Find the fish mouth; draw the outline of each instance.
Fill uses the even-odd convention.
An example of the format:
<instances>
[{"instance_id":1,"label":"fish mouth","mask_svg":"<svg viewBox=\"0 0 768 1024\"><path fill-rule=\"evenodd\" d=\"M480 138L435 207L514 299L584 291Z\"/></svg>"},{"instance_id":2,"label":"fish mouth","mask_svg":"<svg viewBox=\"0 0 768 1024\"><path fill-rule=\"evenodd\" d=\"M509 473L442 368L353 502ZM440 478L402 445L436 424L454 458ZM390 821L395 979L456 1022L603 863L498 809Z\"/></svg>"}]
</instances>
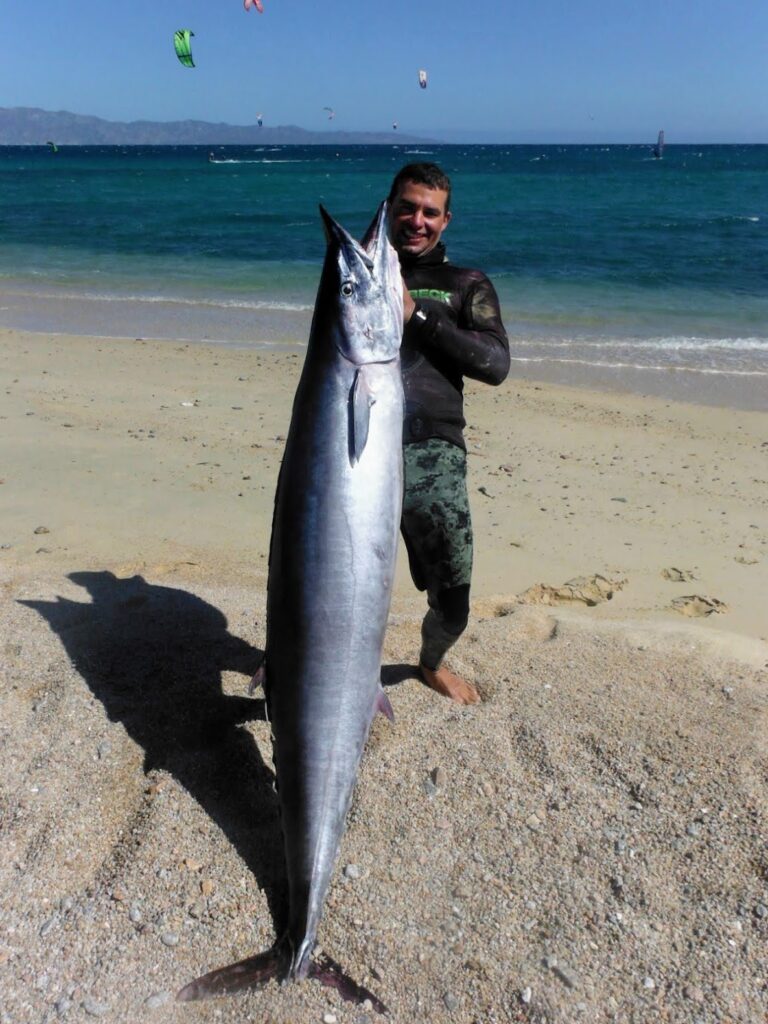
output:
<instances>
[{"instance_id":1,"label":"fish mouth","mask_svg":"<svg viewBox=\"0 0 768 1024\"><path fill-rule=\"evenodd\" d=\"M322 218L328 244L335 243L342 252L347 263L351 266L362 263L369 272L373 273L374 267L374 259L328 212L320 203L319 208Z\"/></svg>"},{"instance_id":2,"label":"fish mouth","mask_svg":"<svg viewBox=\"0 0 768 1024\"><path fill-rule=\"evenodd\" d=\"M389 240L388 204L384 200L379 206L376 216L364 235L362 242L358 242L335 220L321 204L319 205L328 244L335 243L347 266L352 270L365 268L369 273L371 279L385 287L393 284L393 265L389 258L391 252L394 256L394 250ZM399 263L395 264L399 275Z\"/></svg>"}]
</instances>

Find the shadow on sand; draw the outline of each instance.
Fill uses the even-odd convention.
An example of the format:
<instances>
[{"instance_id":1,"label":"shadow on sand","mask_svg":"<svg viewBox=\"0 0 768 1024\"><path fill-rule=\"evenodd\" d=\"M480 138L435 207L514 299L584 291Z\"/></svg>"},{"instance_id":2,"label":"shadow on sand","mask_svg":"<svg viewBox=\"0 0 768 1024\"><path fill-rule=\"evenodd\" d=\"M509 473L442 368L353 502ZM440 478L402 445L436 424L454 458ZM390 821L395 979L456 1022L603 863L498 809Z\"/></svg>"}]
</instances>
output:
<instances>
[{"instance_id":1,"label":"shadow on sand","mask_svg":"<svg viewBox=\"0 0 768 1024\"><path fill-rule=\"evenodd\" d=\"M244 722L265 718L264 700L227 696L222 692L221 673L229 669L251 675L260 662L262 652L229 633L223 612L188 591L148 583L140 575L121 580L108 571L71 573L68 578L91 594L91 603L67 600L20 602L38 612L59 636L72 662L112 721L120 722L144 752L144 770L161 769L171 774L195 799L232 843L266 894L277 934L283 930L286 896L283 848L272 770L264 762L251 735L239 726Z\"/></svg>"}]
</instances>

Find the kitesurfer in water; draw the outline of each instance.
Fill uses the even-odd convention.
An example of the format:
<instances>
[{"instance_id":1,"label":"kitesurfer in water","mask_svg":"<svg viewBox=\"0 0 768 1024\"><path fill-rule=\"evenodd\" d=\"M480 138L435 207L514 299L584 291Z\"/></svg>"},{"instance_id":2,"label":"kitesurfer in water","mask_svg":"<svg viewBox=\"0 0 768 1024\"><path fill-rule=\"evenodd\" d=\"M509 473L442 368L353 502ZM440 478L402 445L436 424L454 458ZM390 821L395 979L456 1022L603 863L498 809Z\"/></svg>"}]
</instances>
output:
<instances>
[{"instance_id":1,"label":"kitesurfer in water","mask_svg":"<svg viewBox=\"0 0 768 1024\"><path fill-rule=\"evenodd\" d=\"M438 165L427 162L403 166L393 181L389 196L390 238L399 255L404 282L404 332L401 355L405 402L404 435L404 501L401 527L416 588L427 591L429 609L423 621L419 671L429 687L461 704L473 704L481 700L475 687L443 665L444 656L467 628L473 551L473 537L466 481L466 446L463 434L463 377L498 386L509 373L509 347L494 286L482 272L449 264L441 238L450 221L451 181Z\"/></svg>"}]
</instances>

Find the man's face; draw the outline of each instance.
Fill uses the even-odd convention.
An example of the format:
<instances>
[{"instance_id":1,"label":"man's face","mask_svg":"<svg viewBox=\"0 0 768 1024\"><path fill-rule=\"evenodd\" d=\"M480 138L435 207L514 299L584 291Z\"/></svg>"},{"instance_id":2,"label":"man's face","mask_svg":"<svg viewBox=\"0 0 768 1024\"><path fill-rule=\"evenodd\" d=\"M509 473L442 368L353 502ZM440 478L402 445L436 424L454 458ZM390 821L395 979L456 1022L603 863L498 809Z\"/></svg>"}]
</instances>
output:
<instances>
[{"instance_id":1,"label":"man's face","mask_svg":"<svg viewBox=\"0 0 768 1024\"><path fill-rule=\"evenodd\" d=\"M391 237L392 243L399 254L417 257L422 256L435 248L451 218L451 213L445 210L448 194L444 189L433 189L426 185L406 180L400 187L390 206Z\"/></svg>"}]
</instances>

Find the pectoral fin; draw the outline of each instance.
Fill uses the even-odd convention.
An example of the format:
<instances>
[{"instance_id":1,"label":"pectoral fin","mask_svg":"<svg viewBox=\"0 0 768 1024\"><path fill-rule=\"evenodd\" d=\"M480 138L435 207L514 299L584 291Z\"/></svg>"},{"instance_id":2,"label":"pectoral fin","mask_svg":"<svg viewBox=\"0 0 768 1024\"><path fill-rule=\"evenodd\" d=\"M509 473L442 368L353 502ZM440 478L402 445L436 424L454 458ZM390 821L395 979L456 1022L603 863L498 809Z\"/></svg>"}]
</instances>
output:
<instances>
[{"instance_id":1,"label":"pectoral fin","mask_svg":"<svg viewBox=\"0 0 768 1024\"><path fill-rule=\"evenodd\" d=\"M394 712L388 697L382 688L380 689L377 700L376 710L386 716L393 725L395 721Z\"/></svg>"},{"instance_id":2,"label":"pectoral fin","mask_svg":"<svg viewBox=\"0 0 768 1024\"><path fill-rule=\"evenodd\" d=\"M362 454L368 439L370 416L370 410L375 402L375 397L371 389L363 368L359 368L356 373L350 396L350 438L349 455L351 465L356 465Z\"/></svg>"}]
</instances>

